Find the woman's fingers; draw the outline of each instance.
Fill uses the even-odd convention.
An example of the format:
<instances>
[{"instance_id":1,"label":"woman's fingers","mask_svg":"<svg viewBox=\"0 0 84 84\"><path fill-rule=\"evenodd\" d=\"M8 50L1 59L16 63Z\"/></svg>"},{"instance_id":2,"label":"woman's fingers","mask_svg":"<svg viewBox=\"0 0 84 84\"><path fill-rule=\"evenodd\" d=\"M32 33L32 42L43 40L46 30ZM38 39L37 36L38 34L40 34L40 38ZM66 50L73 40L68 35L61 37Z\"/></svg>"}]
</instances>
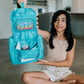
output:
<instances>
[{"instance_id":1,"label":"woman's fingers","mask_svg":"<svg viewBox=\"0 0 84 84\"><path fill-rule=\"evenodd\" d=\"M35 64L42 64L42 62L32 62Z\"/></svg>"},{"instance_id":2,"label":"woman's fingers","mask_svg":"<svg viewBox=\"0 0 84 84\"><path fill-rule=\"evenodd\" d=\"M21 7L21 3L23 3L23 1L26 9L27 0L17 0L18 3Z\"/></svg>"},{"instance_id":3,"label":"woman's fingers","mask_svg":"<svg viewBox=\"0 0 84 84\"><path fill-rule=\"evenodd\" d=\"M21 6L21 2L19 1L17 1L20 6Z\"/></svg>"},{"instance_id":4,"label":"woman's fingers","mask_svg":"<svg viewBox=\"0 0 84 84\"><path fill-rule=\"evenodd\" d=\"M39 58L37 62L33 62L33 63L38 64L43 64L41 60Z\"/></svg>"},{"instance_id":5,"label":"woman's fingers","mask_svg":"<svg viewBox=\"0 0 84 84\"><path fill-rule=\"evenodd\" d=\"M70 83L76 83L76 80L67 80L63 82Z\"/></svg>"},{"instance_id":6,"label":"woman's fingers","mask_svg":"<svg viewBox=\"0 0 84 84\"><path fill-rule=\"evenodd\" d=\"M38 62L33 62L36 64L47 65L49 64L49 61L45 60L38 59Z\"/></svg>"}]
</instances>

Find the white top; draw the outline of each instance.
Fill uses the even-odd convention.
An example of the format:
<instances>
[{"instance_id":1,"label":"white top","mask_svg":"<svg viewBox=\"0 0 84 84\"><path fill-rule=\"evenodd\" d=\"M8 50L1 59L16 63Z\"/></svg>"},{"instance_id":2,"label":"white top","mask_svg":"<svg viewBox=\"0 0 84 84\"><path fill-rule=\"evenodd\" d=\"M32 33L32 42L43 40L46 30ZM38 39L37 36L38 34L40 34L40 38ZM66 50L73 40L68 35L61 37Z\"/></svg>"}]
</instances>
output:
<instances>
[{"instance_id":1,"label":"white top","mask_svg":"<svg viewBox=\"0 0 84 84\"><path fill-rule=\"evenodd\" d=\"M61 61L66 60L66 56L67 52L66 50L68 46L67 40L61 41L57 39L54 37L53 40L54 49L52 49L48 46L50 45L47 45L47 55L46 59L49 61Z\"/></svg>"}]
</instances>

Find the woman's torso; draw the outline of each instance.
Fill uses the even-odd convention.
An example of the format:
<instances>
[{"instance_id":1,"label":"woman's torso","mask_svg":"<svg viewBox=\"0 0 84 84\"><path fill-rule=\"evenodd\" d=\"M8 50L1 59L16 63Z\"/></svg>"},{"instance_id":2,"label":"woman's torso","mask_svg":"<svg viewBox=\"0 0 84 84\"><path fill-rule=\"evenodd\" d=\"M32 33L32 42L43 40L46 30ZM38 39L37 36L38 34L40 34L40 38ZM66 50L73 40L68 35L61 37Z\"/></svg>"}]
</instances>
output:
<instances>
[{"instance_id":1,"label":"woman's torso","mask_svg":"<svg viewBox=\"0 0 84 84\"><path fill-rule=\"evenodd\" d=\"M68 46L67 40L61 41L57 39L54 37L53 40L54 49L52 49L48 46L50 45L47 45L47 54L46 59L49 61L61 61L66 60L67 51L66 50Z\"/></svg>"}]
</instances>

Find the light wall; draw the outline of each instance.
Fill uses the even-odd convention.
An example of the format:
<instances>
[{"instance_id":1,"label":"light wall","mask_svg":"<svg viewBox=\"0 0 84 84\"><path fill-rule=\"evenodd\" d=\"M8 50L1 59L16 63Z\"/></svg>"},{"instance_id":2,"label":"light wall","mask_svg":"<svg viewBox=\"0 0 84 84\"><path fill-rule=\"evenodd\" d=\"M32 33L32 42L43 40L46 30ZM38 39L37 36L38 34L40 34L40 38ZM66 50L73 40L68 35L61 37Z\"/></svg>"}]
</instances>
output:
<instances>
[{"instance_id":1,"label":"light wall","mask_svg":"<svg viewBox=\"0 0 84 84\"><path fill-rule=\"evenodd\" d=\"M72 10L72 0L63 0L63 8L67 7L65 6L70 6Z\"/></svg>"},{"instance_id":2,"label":"light wall","mask_svg":"<svg viewBox=\"0 0 84 84\"><path fill-rule=\"evenodd\" d=\"M58 10L63 9L63 0L58 0Z\"/></svg>"},{"instance_id":3,"label":"light wall","mask_svg":"<svg viewBox=\"0 0 84 84\"><path fill-rule=\"evenodd\" d=\"M72 6L73 10L73 12L77 12L78 10L78 0L73 0Z\"/></svg>"},{"instance_id":4,"label":"light wall","mask_svg":"<svg viewBox=\"0 0 84 84\"><path fill-rule=\"evenodd\" d=\"M78 12L83 12L84 14L84 0L78 0Z\"/></svg>"},{"instance_id":5,"label":"light wall","mask_svg":"<svg viewBox=\"0 0 84 84\"><path fill-rule=\"evenodd\" d=\"M73 6L73 12L82 13L84 13L84 0L73 0L72 6L73 4L72 8Z\"/></svg>"},{"instance_id":6,"label":"light wall","mask_svg":"<svg viewBox=\"0 0 84 84\"><path fill-rule=\"evenodd\" d=\"M71 8L71 12L80 13L84 13L84 0L58 0L58 11L59 9L63 9L67 6L70 6Z\"/></svg>"},{"instance_id":7,"label":"light wall","mask_svg":"<svg viewBox=\"0 0 84 84\"><path fill-rule=\"evenodd\" d=\"M58 10L63 9L67 6L70 6L72 11L73 8L72 7L72 0L58 0Z\"/></svg>"},{"instance_id":8,"label":"light wall","mask_svg":"<svg viewBox=\"0 0 84 84\"><path fill-rule=\"evenodd\" d=\"M13 0L1 0L0 3L0 39L3 39L8 38L12 35L11 28L10 15L10 14L13 9Z\"/></svg>"},{"instance_id":9,"label":"light wall","mask_svg":"<svg viewBox=\"0 0 84 84\"><path fill-rule=\"evenodd\" d=\"M57 10L56 6L57 8L56 4L57 0L47 0L48 2L48 12L55 12Z\"/></svg>"}]
</instances>

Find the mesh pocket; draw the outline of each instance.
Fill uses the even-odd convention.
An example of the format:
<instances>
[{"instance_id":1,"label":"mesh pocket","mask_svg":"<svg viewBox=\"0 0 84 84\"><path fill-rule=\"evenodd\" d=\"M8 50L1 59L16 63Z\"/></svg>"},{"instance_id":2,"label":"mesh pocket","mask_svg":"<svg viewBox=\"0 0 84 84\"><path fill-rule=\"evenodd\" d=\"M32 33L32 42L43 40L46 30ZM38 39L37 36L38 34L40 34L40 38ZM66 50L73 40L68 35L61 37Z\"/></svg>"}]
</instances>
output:
<instances>
[{"instance_id":1,"label":"mesh pocket","mask_svg":"<svg viewBox=\"0 0 84 84\"><path fill-rule=\"evenodd\" d=\"M33 60L37 58L38 56L38 52L39 54L38 49L39 48L34 48L31 50L18 50L16 49L15 55L17 60L21 62L25 62Z\"/></svg>"}]
</instances>

